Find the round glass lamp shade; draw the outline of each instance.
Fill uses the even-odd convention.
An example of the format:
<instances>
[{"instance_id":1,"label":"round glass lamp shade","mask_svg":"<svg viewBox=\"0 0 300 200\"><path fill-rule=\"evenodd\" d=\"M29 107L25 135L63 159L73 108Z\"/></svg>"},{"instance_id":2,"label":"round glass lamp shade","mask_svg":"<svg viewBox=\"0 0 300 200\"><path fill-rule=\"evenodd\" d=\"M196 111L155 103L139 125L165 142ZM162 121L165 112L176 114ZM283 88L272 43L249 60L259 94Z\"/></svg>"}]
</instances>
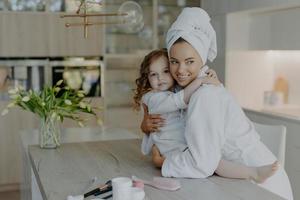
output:
<instances>
[{"instance_id":1,"label":"round glass lamp shade","mask_svg":"<svg viewBox=\"0 0 300 200\"><path fill-rule=\"evenodd\" d=\"M139 31L143 28L144 24L143 17L143 11L140 5L137 3L133 1L125 1L120 7L118 11L118 12L121 16L119 17L121 18L120 21L123 22L118 25L121 31L128 33L135 33ZM125 13L127 15L121 15Z\"/></svg>"}]
</instances>

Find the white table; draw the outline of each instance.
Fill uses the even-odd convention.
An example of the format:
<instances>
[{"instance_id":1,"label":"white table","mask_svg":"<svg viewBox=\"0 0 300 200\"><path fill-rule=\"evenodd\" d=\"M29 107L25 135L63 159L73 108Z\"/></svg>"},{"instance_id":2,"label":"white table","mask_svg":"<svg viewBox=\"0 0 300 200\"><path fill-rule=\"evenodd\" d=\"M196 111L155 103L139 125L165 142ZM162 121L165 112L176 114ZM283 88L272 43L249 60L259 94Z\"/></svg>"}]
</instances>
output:
<instances>
[{"instance_id":1,"label":"white table","mask_svg":"<svg viewBox=\"0 0 300 200\"><path fill-rule=\"evenodd\" d=\"M141 178L150 180L154 176L160 176L160 170L152 166L150 157L143 156L140 152L141 139L129 139L127 140L113 140L75 143L63 144L60 148L51 150L40 149L39 146L30 146L28 150L33 170L43 199L52 200L63 200L69 195L76 195L84 193L95 188L98 184L103 183L114 177L135 175ZM159 190L147 186L145 187L146 199L161 200L203 199L212 200L265 200L269 199L276 200L283 200L280 197L267 191L248 181L242 180L227 179L214 176L208 179L179 179L182 186L180 190L173 192ZM92 185L89 181L94 177L98 177L98 181Z\"/></svg>"},{"instance_id":2,"label":"white table","mask_svg":"<svg viewBox=\"0 0 300 200\"><path fill-rule=\"evenodd\" d=\"M28 152L28 146L38 144L38 130L24 130L19 134L21 135L22 149L22 159L21 196L21 200L39 200L43 199L41 193L39 186L38 186L36 177L32 171L32 167L29 159ZM89 141L101 141L121 139L129 139L138 138L137 135L125 129L115 128L69 128L67 129L63 129L62 134L62 143L86 142ZM54 150L52 150L44 150L50 152Z\"/></svg>"}]
</instances>

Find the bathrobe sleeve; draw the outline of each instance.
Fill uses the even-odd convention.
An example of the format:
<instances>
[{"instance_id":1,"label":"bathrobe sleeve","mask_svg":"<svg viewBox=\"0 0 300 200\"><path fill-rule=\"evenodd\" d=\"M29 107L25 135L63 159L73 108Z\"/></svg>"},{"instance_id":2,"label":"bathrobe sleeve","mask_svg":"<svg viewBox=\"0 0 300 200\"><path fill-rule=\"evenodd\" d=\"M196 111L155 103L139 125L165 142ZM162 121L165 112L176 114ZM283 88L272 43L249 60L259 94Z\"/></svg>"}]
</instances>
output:
<instances>
[{"instance_id":1,"label":"bathrobe sleeve","mask_svg":"<svg viewBox=\"0 0 300 200\"><path fill-rule=\"evenodd\" d=\"M144 103L148 106L149 114L163 114L176 111L187 108L187 104L184 101L184 91L182 90L176 93L175 93L167 91L161 92L149 92L145 95L143 97L143 103Z\"/></svg>"},{"instance_id":2,"label":"bathrobe sleeve","mask_svg":"<svg viewBox=\"0 0 300 200\"><path fill-rule=\"evenodd\" d=\"M185 135L188 147L184 152L182 152L168 156L165 160L162 167L162 175L166 177L175 177L198 178L205 178L213 174L217 167L221 158L221 149L225 140L224 133L224 122L225 124L224 114L226 107L222 100L222 94L221 90L225 88L219 86L206 85L199 88L193 95L190 101L187 113Z\"/></svg>"},{"instance_id":3,"label":"bathrobe sleeve","mask_svg":"<svg viewBox=\"0 0 300 200\"><path fill-rule=\"evenodd\" d=\"M148 135L144 134L142 141L141 148L142 153L145 155L149 155L152 149L152 147L154 144L154 142L150 134Z\"/></svg>"},{"instance_id":4,"label":"bathrobe sleeve","mask_svg":"<svg viewBox=\"0 0 300 200\"><path fill-rule=\"evenodd\" d=\"M187 106L184 101L184 95L183 90L182 90L177 93L169 92L170 91L158 92L149 92L143 96L142 101L142 102L148 106L149 114L163 114L180 110L186 108ZM154 143L150 133L150 135L148 135L144 134L142 141L141 150L144 155L146 155L150 154L152 147Z\"/></svg>"}]
</instances>

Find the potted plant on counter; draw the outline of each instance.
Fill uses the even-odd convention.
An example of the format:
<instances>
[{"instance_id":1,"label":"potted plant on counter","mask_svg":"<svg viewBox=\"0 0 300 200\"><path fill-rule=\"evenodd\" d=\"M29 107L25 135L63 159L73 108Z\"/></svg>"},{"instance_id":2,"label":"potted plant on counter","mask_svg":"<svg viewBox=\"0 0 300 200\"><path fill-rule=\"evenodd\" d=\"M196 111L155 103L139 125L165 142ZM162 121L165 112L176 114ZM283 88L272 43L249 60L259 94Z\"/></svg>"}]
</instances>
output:
<instances>
[{"instance_id":1,"label":"potted plant on counter","mask_svg":"<svg viewBox=\"0 0 300 200\"><path fill-rule=\"evenodd\" d=\"M42 91L38 91L38 92L30 90L28 91L24 90L24 88L18 87L9 91L11 101L6 108L2 111L2 115L7 114L12 107L18 106L25 110L29 111L38 115L40 119L39 138L39 143L41 148L55 148L60 146L60 134L61 136L60 122L63 122L65 118L68 118L77 121L79 126L83 127L86 120L79 115L82 113L86 113L96 116L98 124L102 124L101 118L97 117L95 110L99 108L91 107L90 102L85 101L85 93L81 90L77 91L70 88L66 86L64 87L60 87L64 80L59 80L54 87L45 86Z\"/></svg>"}]
</instances>

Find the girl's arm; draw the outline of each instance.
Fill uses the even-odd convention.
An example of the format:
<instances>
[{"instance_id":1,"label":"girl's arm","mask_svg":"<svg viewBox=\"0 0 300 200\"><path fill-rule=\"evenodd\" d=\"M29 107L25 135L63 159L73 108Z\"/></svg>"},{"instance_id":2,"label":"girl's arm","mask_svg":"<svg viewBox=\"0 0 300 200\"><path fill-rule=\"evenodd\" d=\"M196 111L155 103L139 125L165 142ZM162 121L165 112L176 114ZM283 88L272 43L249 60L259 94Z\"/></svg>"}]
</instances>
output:
<instances>
[{"instance_id":1,"label":"girl's arm","mask_svg":"<svg viewBox=\"0 0 300 200\"><path fill-rule=\"evenodd\" d=\"M207 75L208 76L197 78L190 83L184 90L184 101L187 105L189 102L190 98L195 91L203 84L212 84L217 86L221 84L216 75L216 74L214 70L208 70Z\"/></svg>"},{"instance_id":2,"label":"girl's arm","mask_svg":"<svg viewBox=\"0 0 300 200\"><path fill-rule=\"evenodd\" d=\"M184 92L182 89L180 92L174 93L170 91L159 91L155 92L153 91L146 94L143 98L143 103L145 103L148 107L149 113L152 114L164 114L180 110L180 109L184 109L188 106L187 105L184 101Z\"/></svg>"}]
</instances>

